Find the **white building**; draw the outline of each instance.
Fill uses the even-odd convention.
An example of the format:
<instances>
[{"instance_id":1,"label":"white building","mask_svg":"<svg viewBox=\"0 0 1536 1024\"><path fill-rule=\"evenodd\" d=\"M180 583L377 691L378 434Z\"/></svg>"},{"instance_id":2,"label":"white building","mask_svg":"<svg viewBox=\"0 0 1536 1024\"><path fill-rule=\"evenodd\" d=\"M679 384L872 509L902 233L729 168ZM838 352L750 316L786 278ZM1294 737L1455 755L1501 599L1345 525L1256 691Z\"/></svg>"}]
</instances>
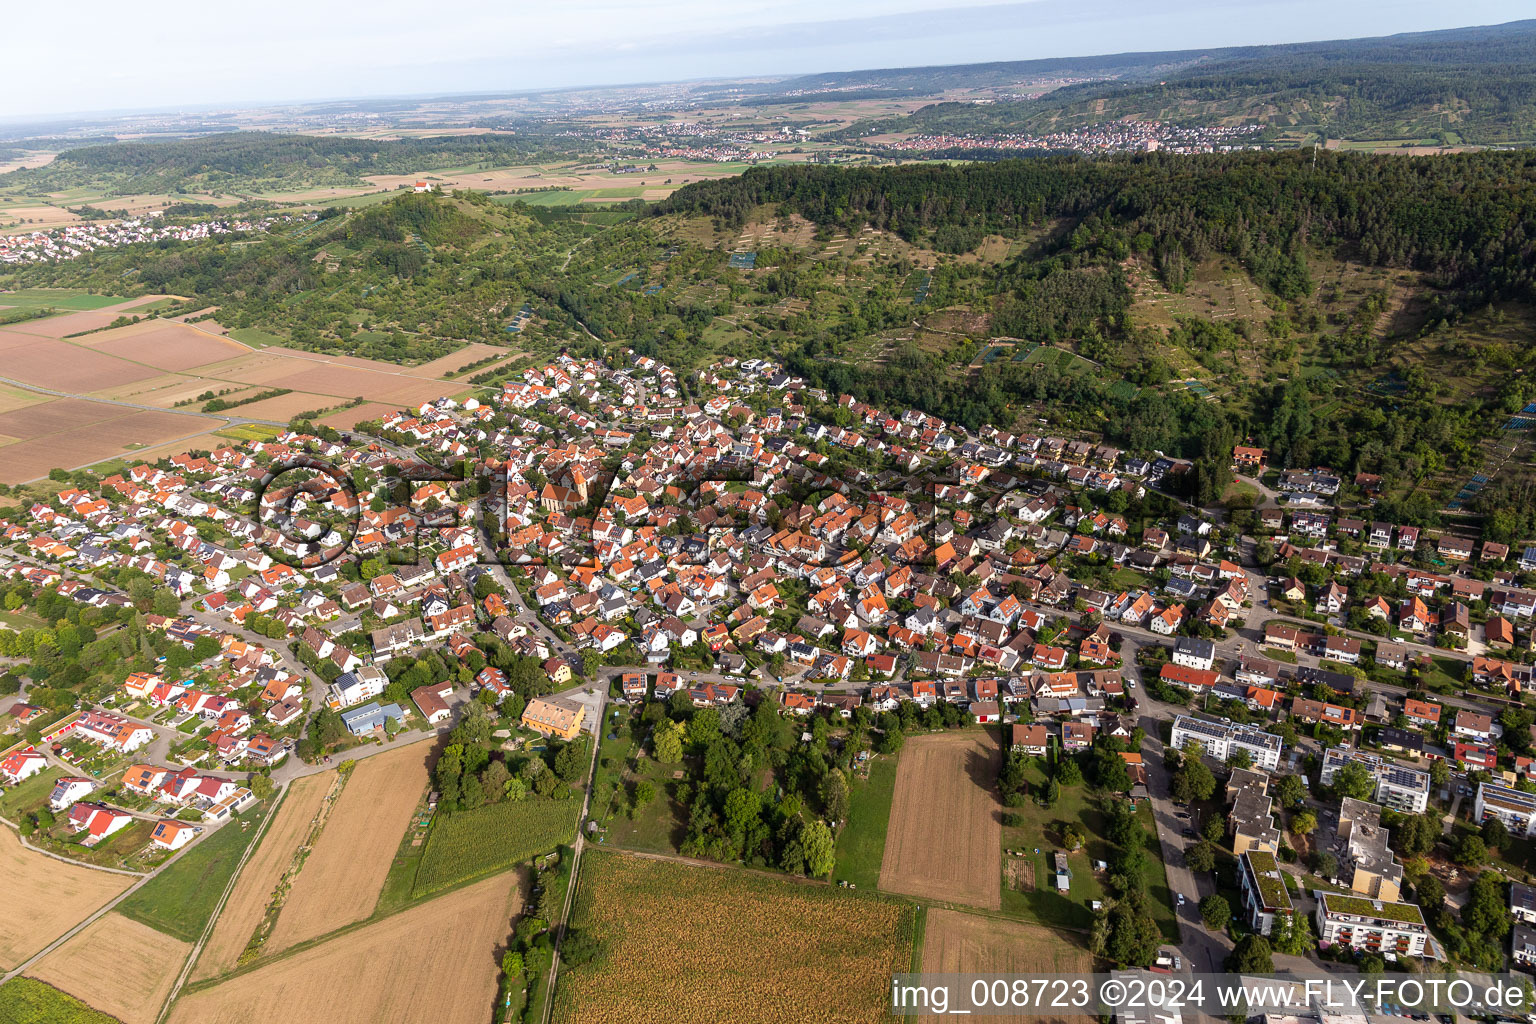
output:
<instances>
[{"instance_id":1,"label":"white building","mask_svg":"<svg viewBox=\"0 0 1536 1024\"><path fill-rule=\"evenodd\" d=\"M1352 761L1363 765L1376 781L1375 802L1405 813L1423 813L1427 807L1430 789L1430 777L1428 773L1397 764L1374 754L1343 747L1334 747L1325 751L1319 779L1323 785L1331 785L1339 772Z\"/></svg>"},{"instance_id":2,"label":"white building","mask_svg":"<svg viewBox=\"0 0 1536 1024\"><path fill-rule=\"evenodd\" d=\"M1494 782L1484 782L1479 785L1475 806L1475 821L1480 823L1490 818L1498 818L1512 835L1526 837L1536 834L1536 794L1526 793Z\"/></svg>"},{"instance_id":3,"label":"white building","mask_svg":"<svg viewBox=\"0 0 1536 1024\"><path fill-rule=\"evenodd\" d=\"M1271 772L1278 768L1283 744L1278 736L1243 726L1194 718L1181 715L1175 719L1170 742L1174 748L1181 750L1189 743L1194 743L1204 755L1224 762L1240 749L1248 752L1254 766Z\"/></svg>"},{"instance_id":4,"label":"white building","mask_svg":"<svg viewBox=\"0 0 1536 1024\"><path fill-rule=\"evenodd\" d=\"M362 666L353 672L345 673L340 676L331 684L332 694L338 706L347 707L362 703L382 694L388 683L388 679L384 671L376 666Z\"/></svg>"},{"instance_id":5,"label":"white building","mask_svg":"<svg viewBox=\"0 0 1536 1024\"><path fill-rule=\"evenodd\" d=\"M1428 930L1418 906L1411 904L1386 902L1336 893L1319 893L1315 918L1317 936L1320 942L1341 944L1374 952L1393 954L1397 957L1435 955Z\"/></svg>"},{"instance_id":6,"label":"white building","mask_svg":"<svg viewBox=\"0 0 1536 1024\"><path fill-rule=\"evenodd\" d=\"M1274 854L1264 851L1254 850L1244 853L1239 859L1239 870L1242 905L1250 929L1261 935L1271 935L1276 920L1292 913L1293 909L1285 883Z\"/></svg>"},{"instance_id":7,"label":"white building","mask_svg":"<svg viewBox=\"0 0 1536 1024\"><path fill-rule=\"evenodd\" d=\"M1175 664L1202 670L1209 670L1213 668L1215 656L1215 644L1208 639L1196 637L1180 637L1174 643L1171 659Z\"/></svg>"}]
</instances>

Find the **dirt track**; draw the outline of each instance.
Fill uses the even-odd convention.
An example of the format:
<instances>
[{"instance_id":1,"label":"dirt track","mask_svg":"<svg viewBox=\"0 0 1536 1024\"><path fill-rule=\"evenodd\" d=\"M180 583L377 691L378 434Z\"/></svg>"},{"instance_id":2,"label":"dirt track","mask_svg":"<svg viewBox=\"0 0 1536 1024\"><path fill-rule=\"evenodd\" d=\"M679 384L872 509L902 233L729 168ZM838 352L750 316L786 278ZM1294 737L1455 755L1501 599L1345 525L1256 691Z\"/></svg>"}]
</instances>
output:
<instances>
[{"instance_id":1,"label":"dirt track","mask_svg":"<svg viewBox=\"0 0 1536 1024\"><path fill-rule=\"evenodd\" d=\"M996 796L995 779L1000 765L998 741L979 729L914 737L907 742L901 754L879 883L882 890L999 910L1001 897L1001 806Z\"/></svg>"}]
</instances>

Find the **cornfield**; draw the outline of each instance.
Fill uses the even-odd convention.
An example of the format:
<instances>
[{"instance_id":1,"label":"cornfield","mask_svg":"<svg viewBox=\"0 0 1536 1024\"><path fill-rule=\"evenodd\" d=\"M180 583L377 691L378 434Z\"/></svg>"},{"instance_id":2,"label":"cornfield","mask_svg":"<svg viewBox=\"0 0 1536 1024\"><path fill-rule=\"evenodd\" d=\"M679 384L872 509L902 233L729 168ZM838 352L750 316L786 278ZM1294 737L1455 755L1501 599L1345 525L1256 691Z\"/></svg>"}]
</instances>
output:
<instances>
[{"instance_id":1,"label":"cornfield","mask_svg":"<svg viewBox=\"0 0 1536 1024\"><path fill-rule=\"evenodd\" d=\"M887 1020L891 973L911 971L913 908L878 897L724 868L691 865L588 849L583 860L571 928L594 940L599 952L590 962L562 967L556 989L555 1024L662 1024L715 1024L723 1020L751 1024L792 1020L809 1024Z\"/></svg>"},{"instance_id":2,"label":"cornfield","mask_svg":"<svg viewBox=\"0 0 1536 1024\"><path fill-rule=\"evenodd\" d=\"M530 860L534 856L572 842L581 805L578 799L532 799L500 803L441 816L433 824L412 891L420 896Z\"/></svg>"}]
</instances>

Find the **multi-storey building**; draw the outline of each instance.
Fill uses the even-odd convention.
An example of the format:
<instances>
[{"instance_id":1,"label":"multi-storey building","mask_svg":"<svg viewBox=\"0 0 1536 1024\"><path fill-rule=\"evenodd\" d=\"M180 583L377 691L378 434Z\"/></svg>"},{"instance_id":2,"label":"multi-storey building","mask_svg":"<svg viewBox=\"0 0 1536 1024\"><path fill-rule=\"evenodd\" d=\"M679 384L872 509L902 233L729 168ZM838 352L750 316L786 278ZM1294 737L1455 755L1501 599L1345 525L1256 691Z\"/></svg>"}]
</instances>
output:
<instances>
[{"instance_id":1,"label":"multi-storey building","mask_svg":"<svg viewBox=\"0 0 1536 1024\"><path fill-rule=\"evenodd\" d=\"M1392 953L1397 957L1435 955L1435 948L1420 910L1416 905L1369 899L1358 896L1329 893L1319 893L1315 915L1316 932L1320 942L1346 945L1369 952Z\"/></svg>"},{"instance_id":2,"label":"multi-storey building","mask_svg":"<svg viewBox=\"0 0 1536 1024\"><path fill-rule=\"evenodd\" d=\"M1239 859L1239 876L1242 905L1249 928L1260 935L1270 935L1277 920L1292 913L1293 909L1286 886L1274 854L1266 851L1253 850L1242 854Z\"/></svg>"},{"instance_id":3,"label":"multi-storey building","mask_svg":"<svg viewBox=\"0 0 1536 1024\"><path fill-rule=\"evenodd\" d=\"M1526 838L1536 832L1536 795L1491 782L1484 782L1479 785L1475 806L1475 821L1482 822L1494 817L1499 819L1511 834Z\"/></svg>"},{"instance_id":4,"label":"multi-storey building","mask_svg":"<svg viewBox=\"0 0 1536 1024\"><path fill-rule=\"evenodd\" d=\"M1193 743L1207 756L1224 761L1240 750L1248 752L1254 766L1271 772L1279 766L1282 742L1278 736L1243 726L1194 718L1189 716L1179 716L1174 723L1171 738L1172 746L1182 750L1188 743Z\"/></svg>"},{"instance_id":5,"label":"multi-storey building","mask_svg":"<svg viewBox=\"0 0 1536 1024\"><path fill-rule=\"evenodd\" d=\"M1376 781L1375 802L1406 813L1421 813L1427 808L1430 789L1430 778L1428 773L1409 768L1384 759L1377 755L1342 747L1334 747L1325 751L1320 776L1323 785L1331 785L1339 772L1352 761L1363 765Z\"/></svg>"}]
</instances>

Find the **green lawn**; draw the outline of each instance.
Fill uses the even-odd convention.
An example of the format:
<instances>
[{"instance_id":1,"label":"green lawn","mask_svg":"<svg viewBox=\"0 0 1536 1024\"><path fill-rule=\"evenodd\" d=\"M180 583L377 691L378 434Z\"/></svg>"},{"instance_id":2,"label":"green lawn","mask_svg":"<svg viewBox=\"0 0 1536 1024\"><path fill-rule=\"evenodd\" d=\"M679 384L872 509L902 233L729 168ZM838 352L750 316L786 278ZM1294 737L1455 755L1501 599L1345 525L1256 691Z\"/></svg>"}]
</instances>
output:
<instances>
[{"instance_id":1,"label":"green lawn","mask_svg":"<svg viewBox=\"0 0 1536 1024\"><path fill-rule=\"evenodd\" d=\"M285 345L287 340L256 328L239 328L230 331L228 336L234 340L253 347L265 347L271 345Z\"/></svg>"},{"instance_id":2,"label":"green lawn","mask_svg":"<svg viewBox=\"0 0 1536 1024\"><path fill-rule=\"evenodd\" d=\"M57 779L65 773L61 768L48 768L40 773L5 791L0 798L0 816L14 822L46 805L46 801Z\"/></svg>"},{"instance_id":3,"label":"green lawn","mask_svg":"<svg viewBox=\"0 0 1536 1024\"><path fill-rule=\"evenodd\" d=\"M850 792L848 819L838 838L834 876L837 880L847 880L858 886L874 889L878 883L893 797L898 761L895 755L874 756L870 763L868 779L855 781Z\"/></svg>"},{"instance_id":4,"label":"green lawn","mask_svg":"<svg viewBox=\"0 0 1536 1024\"><path fill-rule=\"evenodd\" d=\"M675 854L686 830L686 809L670 795L674 771L682 767L663 765L634 746L622 708L614 708L622 713L616 718L611 714L600 745L598 767L593 790L592 815L603 826L596 842L645 852ZM635 786L642 781L650 782L655 792L655 798L630 816Z\"/></svg>"},{"instance_id":5,"label":"green lawn","mask_svg":"<svg viewBox=\"0 0 1536 1024\"><path fill-rule=\"evenodd\" d=\"M194 942L200 937L242 856L270 809L267 805L259 805L217 829L213 835L201 840L187 853L147 884L119 904L117 911L183 941Z\"/></svg>"},{"instance_id":6,"label":"green lawn","mask_svg":"<svg viewBox=\"0 0 1536 1024\"><path fill-rule=\"evenodd\" d=\"M63 310L85 311L98 309L124 301L122 297L96 295L73 289L32 288L0 293L0 305L14 308L43 309L53 307Z\"/></svg>"},{"instance_id":7,"label":"green lawn","mask_svg":"<svg viewBox=\"0 0 1536 1024\"><path fill-rule=\"evenodd\" d=\"M1106 818L1100 801L1119 798L1097 796L1082 784L1062 788L1060 801L1048 809L1030 801L1009 811L1024 817L1022 826L1003 828L1004 866L1003 911L1047 925L1084 930L1092 928L1094 913L1090 902L1105 899L1106 873L1094 869L1094 861L1108 861L1114 848L1104 837ZM1156 842L1151 806L1145 802L1137 809L1148 835L1145 882L1157 922L1166 939L1177 942L1179 934L1160 848ZM1053 854L1062 847L1059 838L1062 825L1073 821L1082 824L1090 836L1085 848L1067 855L1072 877L1068 894L1057 894L1053 884ZM1023 891L1008 885L1008 866L1022 858L1009 856L1009 850L1020 852L1033 866L1033 886ZM1044 782L1043 774L1037 769L1031 769L1031 792Z\"/></svg>"},{"instance_id":8,"label":"green lawn","mask_svg":"<svg viewBox=\"0 0 1536 1024\"><path fill-rule=\"evenodd\" d=\"M21 976L0 987L0 1020L8 1024L119 1024L116 1018L95 1010L79 1000L47 984Z\"/></svg>"}]
</instances>

